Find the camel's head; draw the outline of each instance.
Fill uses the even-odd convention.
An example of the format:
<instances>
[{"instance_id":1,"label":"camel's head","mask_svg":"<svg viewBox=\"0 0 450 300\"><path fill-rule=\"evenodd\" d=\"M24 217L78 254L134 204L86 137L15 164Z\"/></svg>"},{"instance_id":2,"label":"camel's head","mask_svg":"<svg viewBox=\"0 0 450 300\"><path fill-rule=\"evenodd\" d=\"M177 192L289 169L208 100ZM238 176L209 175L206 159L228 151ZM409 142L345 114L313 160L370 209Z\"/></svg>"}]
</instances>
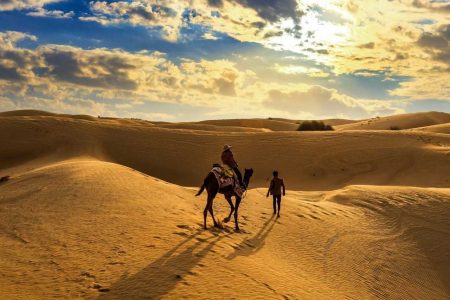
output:
<instances>
[{"instance_id":1,"label":"camel's head","mask_svg":"<svg viewBox=\"0 0 450 300\"><path fill-rule=\"evenodd\" d=\"M252 168L249 169L245 168L244 176L243 181L246 187L248 187L250 180L251 176L252 178L253 172L254 172Z\"/></svg>"}]
</instances>

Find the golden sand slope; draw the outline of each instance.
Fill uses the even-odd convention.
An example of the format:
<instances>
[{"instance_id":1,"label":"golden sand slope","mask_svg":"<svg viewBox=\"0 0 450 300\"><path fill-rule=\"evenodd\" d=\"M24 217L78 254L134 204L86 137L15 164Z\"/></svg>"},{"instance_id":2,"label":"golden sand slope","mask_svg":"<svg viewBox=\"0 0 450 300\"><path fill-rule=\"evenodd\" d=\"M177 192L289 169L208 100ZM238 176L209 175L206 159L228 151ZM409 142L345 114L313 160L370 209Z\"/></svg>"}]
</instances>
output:
<instances>
[{"instance_id":1,"label":"golden sand slope","mask_svg":"<svg viewBox=\"0 0 450 300\"><path fill-rule=\"evenodd\" d=\"M168 124L156 125L161 128L173 129L196 130L204 131L223 132L267 132L271 131L270 129L260 128L245 127L229 126L221 126L213 125L198 123L172 123Z\"/></svg>"},{"instance_id":2,"label":"golden sand slope","mask_svg":"<svg viewBox=\"0 0 450 300\"><path fill-rule=\"evenodd\" d=\"M0 176L12 175L21 170L80 156L87 156L124 165L161 179L184 186L199 186L214 162L219 162L222 145L228 143L234 146L236 158L241 168L251 167L256 171L252 187L266 187L272 170L277 169L285 179L289 189L314 190L331 190L353 184L396 185L431 187L450 187L450 135L411 131L286 132L212 132L193 130L178 130L162 128L139 121L103 120L91 121L58 117L0 117Z\"/></svg>"},{"instance_id":3,"label":"golden sand slope","mask_svg":"<svg viewBox=\"0 0 450 300\"><path fill-rule=\"evenodd\" d=\"M341 125L334 128L337 130L389 130L391 126L397 127L401 129L408 129L427 126L439 124L446 123L450 122L450 114L441 112L427 112L423 113L416 113L396 115L391 116L374 118L354 123Z\"/></svg>"},{"instance_id":4,"label":"golden sand slope","mask_svg":"<svg viewBox=\"0 0 450 300\"><path fill-rule=\"evenodd\" d=\"M106 299L153 299L157 298L184 299L345 299L444 299L450 297L450 217L450 190L401 187L353 186L330 192L289 192L284 200L280 220L271 219L271 201L264 197L265 189L251 190L242 203L240 216L242 233L234 233L230 223L222 230L201 231L202 210L206 195L194 198L195 190L166 183L119 165L98 161L78 159L66 161L18 174L12 180L0 185L0 289L3 299L95 298ZM215 203L216 217L223 218L229 210L220 196Z\"/></svg>"},{"instance_id":5,"label":"golden sand slope","mask_svg":"<svg viewBox=\"0 0 450 300\"><path fill-rule=\"evenodd\" d=\"M17 111L12 111L0 112L0 117L51 117L68 118L86 120L93 121L97 120L97 118L87 115L79 115L59 114L37 110L15 110Z\"/></svg>"},{"instance_id":6,"label":"golden sand slope","mask_svg":"<svg viewBox=\"0 0 450 300\"><path fill-rule=\"evenodd\" d=\"M285 120L265 119L229 119L227 120L216 120L202 121L197 124L206 124L220 126L246 127L253 128L263 128L268 129L274 131L295 131L300 125L292 121Z\"/></svg>"},{"instance_id":7,"label":"golden sand slope","mask_svg":"<svg viewBox=\"0 0 450 300\"><path fill-rule=\"evenodd\" d=\"M450 123L443 123L445 124L441 124L429 126L421 127L413 129L413 130L438 133L450 134Z\"/></svg>"},{"instance_id":8,"label":"golden sand slope","mask_svg":"<svg viewBox=\"0 0 450 300\"><path fill-rule=\"evenodd\" d=\"M231 127L242 127L249 128L264 129L274 131L296 131L303 120L294 120L279 118L270 118L268 119L239 119L219 120L215 120L203 121L193 124L207 124L219 126L224 127L226 126ZM326 124L333 126L355 123L359 121L352 120L342 119L325 119L321 120Z\"/></svg>"}]
</instances>

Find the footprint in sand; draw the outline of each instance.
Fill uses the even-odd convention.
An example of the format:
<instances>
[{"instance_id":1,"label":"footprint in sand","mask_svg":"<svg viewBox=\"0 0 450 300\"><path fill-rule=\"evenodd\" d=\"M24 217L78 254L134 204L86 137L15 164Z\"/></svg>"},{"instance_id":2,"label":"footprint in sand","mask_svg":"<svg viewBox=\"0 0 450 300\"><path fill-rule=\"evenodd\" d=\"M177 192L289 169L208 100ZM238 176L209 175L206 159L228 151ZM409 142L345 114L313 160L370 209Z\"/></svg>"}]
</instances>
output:
<instances>
[{"instance_id":1,"label":"footprint in sand","mask_svg":"<svg viewBox=\"0 0 450 300\"><path fill-rule=\"evenodd\" d=\"M85 271L86 272L82 272L81 275L82 276L89 278L95 278L95 275L90 274L89 272Z\"/></svg>"},{"instance_id":2,"label":"footprint in sand","mask_svg":"<svg viewBox=\"0 0 450 300\"><path fill-rule=\"evenodd\" d=\"M184 237L188 236L188 234L184 232L173 232L173 234L179 235Z\"/></svg>"},{"instance_id":3,"label":"footprint in sand","mask_svg":"<svg viewBox=\"0 0 450 300\"><path fill-rule=\"evenodd\" d=\"M100 292L108 292L111 290L108 288L103 287L98 283L94 283L92 287L94 289L98 290Z\"/></svg>"}]
</instances>

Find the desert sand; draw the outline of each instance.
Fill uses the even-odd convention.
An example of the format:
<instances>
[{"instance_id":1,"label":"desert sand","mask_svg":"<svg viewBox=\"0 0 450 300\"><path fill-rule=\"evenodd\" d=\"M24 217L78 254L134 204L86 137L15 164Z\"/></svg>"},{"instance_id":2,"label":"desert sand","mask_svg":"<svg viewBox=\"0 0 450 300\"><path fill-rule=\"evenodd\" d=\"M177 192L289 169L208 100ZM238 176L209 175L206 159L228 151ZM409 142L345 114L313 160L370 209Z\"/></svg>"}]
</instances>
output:
<instances>
[{"instance_id":1,"label":"desert sand","mask_svg":"<svg viewBox=\"0 0 450 300\"><path fill-rule=\"evenodd\" d=\"M450 122L448 123L440 124L422 127L414 128L413 130L423 131L430 132L441 133L450 134Z\"/></svg>"},{"instance_id":2,"label":"desert sand","mask_svg":"<svg viewBox=\"0 0 450 300\"><path fill-rule=\"evenodd\" d=\"M340 125L335 127L338 130L388 130L392 127L396 127L399 129L408 129L429 126L441 124L446 123L450 123L450 114L445 113L441 112L427 112L425 113L418 113L404 114L385 117L380 117L364 120L357 122L345 124Z\"/></svg>"},{"instance_id":3,"label":"desert sand","mask_svg":"<svg viewBox=\"0 0 450 300\"><path fill-rule=\"evenodd\" d=\"M85 298L90 299L371 299L450 299L450 135L433 127L448 127L449 115L433 113L393 116L382 126L398 126L406 130L384 130L377 126L355 125L369 121L349 122L332 132L296 132L296 120L226 120L174 124L145 121L51 114L34 111L0 113L0 176L11 176L9 181L0 183L0 290L3 299ZM233 222L221 224L223 228L213 228L210 216L207 230L202 230L202 216L206 195L194 196L213 163L219 160L221 146L226 143L231 143L241 168L252 167L255 172L248 192L240 207L240 232L235 232ZM288 188L279 219L272 217L271 199L265 197L271 170L278 169ZM217 196L214 206L216 217L221 220L228 214L229 208L222 196Z\"/></svg>"}]
</instances>

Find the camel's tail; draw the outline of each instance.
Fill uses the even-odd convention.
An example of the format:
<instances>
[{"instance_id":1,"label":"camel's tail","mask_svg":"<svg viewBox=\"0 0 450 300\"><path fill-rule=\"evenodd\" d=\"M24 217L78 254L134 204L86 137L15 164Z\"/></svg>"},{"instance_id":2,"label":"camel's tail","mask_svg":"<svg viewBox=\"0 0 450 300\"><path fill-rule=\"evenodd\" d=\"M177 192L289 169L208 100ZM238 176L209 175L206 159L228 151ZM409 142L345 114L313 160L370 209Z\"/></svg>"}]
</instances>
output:
<instances>
[{"instance_id":1,"label":"camel's tail","mask_svg":"<svg viewBox=\"0 0 450 300\"><path fill-rule=\"evenodd\" d=\"M198 196L202 194L205 189L206 185L206 179L205 179L202 185L199 190L195 196Z\"/></svg>"}]
</instances>

